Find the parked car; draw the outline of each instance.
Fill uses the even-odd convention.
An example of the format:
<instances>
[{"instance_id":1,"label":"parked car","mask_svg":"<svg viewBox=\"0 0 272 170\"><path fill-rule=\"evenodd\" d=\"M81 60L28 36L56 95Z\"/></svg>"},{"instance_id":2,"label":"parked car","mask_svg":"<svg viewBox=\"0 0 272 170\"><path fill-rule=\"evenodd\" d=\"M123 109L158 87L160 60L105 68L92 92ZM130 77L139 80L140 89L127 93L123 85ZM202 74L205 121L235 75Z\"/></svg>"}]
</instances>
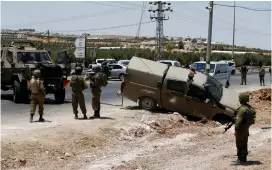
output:
<instances>
[{"instance_id":1,"label":"parked car","mask_svg":"<svg viewBox=\"0 0 272 170\"><path fill-rule=\"evenodd\" d=\"M156 61L158 62L169 65L170 66L181 67L181 66L180 62L172 60L160 60Z\"/></svg>"},{"instance_id":2,"label":"parked car","mask_svg":"<svg viewBox=\"0 0 272 170\"><path fill-rule=\"evenodd\" d=\"M210 64L210 70L209 75L213 77L219 81L221 82L219 83L225 84L229 77L229 67L227 63L223 61L215 62L217 61L211 61ZM203 73L205 72L206 62L204 61L197 61L199 62L195 62L190 66L194 68L195 68L196 71Z\"/></svg>"},{"instance_id":3,"label":"parked car","mask_svg":"<svg viewBox=\"0 0 272 170\"><path fill-rule=\"evenodd\" d=\"M118 64L126 66L128 65L130 60L120 60L116 63Z\"/></svg>"},{"instance_id":4,"label":"parked car","mask_svg":"<svg viewBox=\"0 0 272 170\"><path fill-rule=\"evenodd\" d=\"M110 64L107 66L109 66L111 70L109 71L111 71L110 78L113 79L120 79L122 82L124 78L124 76L126 73L126 71L127 67L119 64Z\"/></svg>"},{"instance_id":5,"label":"parked car","mask_svg":"<svg viewBox=\"0 0 272 170\"><path fill-rule=\"evenodd\" d=\"M177 112L198 117L219 120L229 120L234 114L239 105L238 93L229 89L223 88L222 84L214 78L208 74L204 74L199 72L196 72L193 83L188 90L186 83L190 70L179 67L173 67L157 62L137 57L133 57L129 64L118 94L128 99L138 103L141 109L152 110L158 107Z\"/></svg>"}]
</instances>

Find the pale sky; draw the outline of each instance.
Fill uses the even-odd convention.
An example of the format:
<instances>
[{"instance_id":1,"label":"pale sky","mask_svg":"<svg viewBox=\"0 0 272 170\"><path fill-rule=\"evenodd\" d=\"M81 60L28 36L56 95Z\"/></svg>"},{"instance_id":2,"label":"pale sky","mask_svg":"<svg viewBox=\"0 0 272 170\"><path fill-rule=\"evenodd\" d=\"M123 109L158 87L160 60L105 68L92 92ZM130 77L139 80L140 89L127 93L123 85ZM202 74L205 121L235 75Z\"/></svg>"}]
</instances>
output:
<instances>
[{"instance_id":1,"label":"pale sky","mask_svg":"<svg viewBox=\"0 0 272 170\"><path fill-rule=\"evenodd\" d=\"M8 29L32 28L42 32L48 30L52 32L79 33L78 34L86 32L90 34L125 35L131 35L135 36L137 31L138 25L128 27L99 30L90 30L93 29L106 28L139 23L143 1L103 1L89 2L85 1L73 2L49 2L35 2L31 1L25 2L1 2L1 29ZM208 11L205 7L209 5L209 1L171 1L171 7L174 12L165 12L166 17L170 19L164 22L164 36L197 37L207 38L208 32ZM236 8L236 30L235 44L258 48L271 49L271 11L252 11L239 8ZM221 42L232 44L233 14L233 8L218 6L214 6L213 28L212 41ZM271 9L271 1L237 1L235 5L258 9ZM141 25L140 36L155 36L156 23L149 23ZM146 11L141 22L146 22L150 21L150 12L147 10L155 5L151 5L147 2L146 7ZM214 1L215 4L233 5L233 1Z\"/></svg>"}]
</instances>

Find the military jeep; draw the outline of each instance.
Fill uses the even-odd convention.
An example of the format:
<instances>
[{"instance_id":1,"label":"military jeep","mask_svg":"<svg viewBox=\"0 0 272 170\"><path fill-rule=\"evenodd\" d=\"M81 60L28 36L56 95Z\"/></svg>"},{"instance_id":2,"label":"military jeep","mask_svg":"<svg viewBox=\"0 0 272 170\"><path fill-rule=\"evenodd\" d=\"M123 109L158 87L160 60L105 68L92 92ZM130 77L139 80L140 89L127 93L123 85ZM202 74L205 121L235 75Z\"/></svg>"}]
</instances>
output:
<instances>
[{"instance_id":1,"label":"military jeep","mask_svg":"<svg viewBox=\"0 0 272 170\"><path fill-rule=\"evenodd\" d=\"M50 51L44 49L40 49L36 48L34 44L30 42L12 42L10 45L1 47L1 90L7 91L8 90L13 90L13 102L18 103L29 102L29 98L30 92L27 88L27 85L32 77L32 74L35 69L41 69L41 78L44 82L44 85L46 90L46 94L54 94L56 103L60 104L64 102L65 98L65 87L68 86L69 82L67 78L70 73L70 57L68 56L66 51L58 52L56 56L56 64L53 63L50 55Z\"/></svg>"}]
</instances>

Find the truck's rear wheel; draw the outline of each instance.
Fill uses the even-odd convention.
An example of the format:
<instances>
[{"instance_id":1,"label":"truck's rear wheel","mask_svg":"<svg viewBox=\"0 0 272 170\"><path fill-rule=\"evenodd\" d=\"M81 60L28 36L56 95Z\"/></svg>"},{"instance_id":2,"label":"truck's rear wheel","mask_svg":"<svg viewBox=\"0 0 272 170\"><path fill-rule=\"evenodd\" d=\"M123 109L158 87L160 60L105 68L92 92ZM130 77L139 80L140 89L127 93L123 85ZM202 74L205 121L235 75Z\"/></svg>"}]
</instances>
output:
<instances>
[{"instance_id":1,"label":"truck's rear wheel","mask_svg":"<svg viewBox=\"0 0 272 170\"><path fill-rule=\"evenodd\" d=\"M55 92L54 97L55 95L55 101L57 104L61 104L64 103L65 97L65 88L61 89L59 89Z\"/></svg>"},{"instance_id":2,"label":"truck's rear wheel","mask_svg":"<svg viewBox=\"0 0 272 170\"><path fill-rule=\"evenodd\" d=\"M14 81L13 90L13 101L16 103L21 103L22 101L22 93L20 83L18 81Z\"/></svg>"},{"instance_id":3,"label":"truck's rear wheel","mask_svg":"<svg viewBox=\"0 0 272 170\"><path fill-rule=\"evenodd\" d=\"M139 100L139 107L146 110L152 110L156 109L157 105L157 103L154 99L147 97L141 97Z\"/></svg>"}]
</instances>

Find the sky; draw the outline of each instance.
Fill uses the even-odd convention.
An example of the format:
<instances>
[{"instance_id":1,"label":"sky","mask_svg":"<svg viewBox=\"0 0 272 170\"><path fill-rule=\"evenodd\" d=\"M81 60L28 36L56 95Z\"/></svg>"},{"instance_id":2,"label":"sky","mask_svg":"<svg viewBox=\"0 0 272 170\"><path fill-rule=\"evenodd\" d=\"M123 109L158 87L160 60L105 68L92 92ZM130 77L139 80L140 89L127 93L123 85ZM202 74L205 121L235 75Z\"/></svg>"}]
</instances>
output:
<instances>
[{"instance_id":1,"label":"sky","mask_svg":"<svg viewBox=\"0 0 272 170\"><path fill-rule=\"evenodd\" d=\"M136 36L138 25L141 16L143 1L80 1L28 1L22 2L6 1L1 3L1 29L8 29L31 28L43 32L49 30L52 32L75 33L80 34L85 33L100 35L129 35ZM198 37L207 38L208 34L208 25L209 13L206 7L209 6L209 1L171 1L171 8L174 12L165 12L165 15L169 20L164 21L164 36L193 37ZM236 20L235 45L242 45L251 48L271 49L271 11L253 11L240 8L236 8ZM233 16L233 8L215 5L218 4L233 5L234 1L215 1L213 17L212 42L220 42L232 44ZM155 10L156 6L149 4L147 0L146 6L142 21L144 24L141 25L140 36L156 36L156 22L144 23L151 21L148 9L153 8ZM237 1L235 6L242 6L257 9L271 9L271 1ZM102 28L116 27L126 25L133 25L128 27L105 29L99 29Z\"/></svg>"}]
</instances>

